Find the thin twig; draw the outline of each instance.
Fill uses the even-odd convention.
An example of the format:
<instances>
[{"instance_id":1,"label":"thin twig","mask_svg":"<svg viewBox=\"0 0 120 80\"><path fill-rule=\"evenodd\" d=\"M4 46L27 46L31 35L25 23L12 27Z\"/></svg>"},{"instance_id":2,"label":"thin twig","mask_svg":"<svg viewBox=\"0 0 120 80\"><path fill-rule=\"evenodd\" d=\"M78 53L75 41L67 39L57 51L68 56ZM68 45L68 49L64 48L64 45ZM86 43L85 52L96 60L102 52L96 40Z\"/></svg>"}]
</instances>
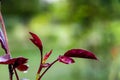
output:
<instances>
[{"instance_id":1,"label":"thin twig","mask_svg":"<svg viewBox=\"0 0 120 80\"><path fill-rule=\"evenodd\" d=\"M49 67L44 71L38 79L39 80L43 77L43 76L48 70L48 68L49 70L51 66L52 68L52 65L58 61L58 59L54 61L53 61Z\"/></svg>"},{"instance_id":2,"label":"thin twig","mask_svg":"<svg viewBox=\"0 0 120 80\"><path fill-rule=\"evenodd\" d=\"M42 69L42 65L43 55L41 51L41 59L39 68L37 72L37 74L41 74L40 73Z\"/></svg>"},{"instance_id":3,"label":"thin twig","mask_svg":"<svg viewBox=\"0 0 120 80\"><path fill-rule=\"evenodd\" d=\"M36 79L37 80L38 80L38 76L42 70L42 66L43 62L42 64L43 56L43 55L41 51L40 50L41 55L40 53L41 57L40 64L37 72Z\"/></svg>"},{"instance_id":4,"label":"thin twig","mask_svg":"<svg viewBox=\"0 0 120 80\"><path fill-rule=\"evenodd\" d=\"M20 80L19 79L16 69L14 67L13 71L14 70L16 78L16 80Z\"/></svg>"},{"instance_id":5,"label":"thin twig","mask_svg":"<svg viewBox=\"0 0 120 80\"><path fill-rule=\"evenodd\" d=\"M40 65L38 71L37 70L37 75L40 74L41 70L42 72L42 65L43 55L42 51L39 52L41 53L40 56L41 56Z\"/></svg>"},{"instance_id":6,"label":"thin twig","mask_svg":"<svg viewBox=\"0 0 120 80\"><path fill-rule=\"evenodd\" d=\"M13 69L12 65L9 64L8 66L9 72L10 80L13 80Z\"/></svg>"}]
</instances>

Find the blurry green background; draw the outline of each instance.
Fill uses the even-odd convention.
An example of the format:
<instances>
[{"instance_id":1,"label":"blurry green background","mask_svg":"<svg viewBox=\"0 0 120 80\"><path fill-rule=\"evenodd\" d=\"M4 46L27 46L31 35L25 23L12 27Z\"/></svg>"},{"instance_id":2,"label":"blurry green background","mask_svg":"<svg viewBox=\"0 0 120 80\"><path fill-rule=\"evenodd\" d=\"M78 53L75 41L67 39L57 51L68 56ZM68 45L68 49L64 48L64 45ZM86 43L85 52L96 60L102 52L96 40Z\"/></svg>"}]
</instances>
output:
<instances>
[{"instance_id":1,"label":"blurry green background","mask_svg":"<svg viewBox=\"0 0 120 80\"><path fill-rule=\"evenodd\" d=\"M11 51L12 57L23 56L30 59L29 60L28 65L29 65L29 69L27 73L23 73L18 71L21 79L26 78L29 80L35 80L35 77L39 63L40 58L38 49L30 42L29 37L30 39L29 31L33 32L39 35L42 41L43 41L44 49L44 54L50 50L53 49L53 53L48 61L49 62L53 61L58 56L62 54L68 50L74 48L79 48L86 49L91 51L98 57L99 61L90 60L86 59L75 59L76 63L71 65L67 65L60 63L56 63L48 72L43 78L43 80L120 80L120 61L119 63L120 57L120 0L16 0L3 0L1 4L1 9L5 22L8 36L10 49ZM7 66L1 65L0 66L0 78L5 80L9 80L8 77L8 73ZM4 55L4 51L0 48L0 55Z\"/></svg>"}]
</instances>

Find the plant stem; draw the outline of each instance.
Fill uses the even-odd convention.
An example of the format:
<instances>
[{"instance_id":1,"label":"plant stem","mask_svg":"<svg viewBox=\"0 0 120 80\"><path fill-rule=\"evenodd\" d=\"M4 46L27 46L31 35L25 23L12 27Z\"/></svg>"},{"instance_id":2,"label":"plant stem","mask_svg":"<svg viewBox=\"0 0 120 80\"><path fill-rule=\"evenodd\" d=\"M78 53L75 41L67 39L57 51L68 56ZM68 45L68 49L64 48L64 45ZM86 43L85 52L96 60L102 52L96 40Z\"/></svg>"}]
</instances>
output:
<instances>
[{"instance_id":1,"label":"plant stem","mask_svg":"<svg viewBox=\"0 0 120 80\"><path fill-rule=\"evenodd\" d=\"M20 80L19 79L16 69L14 67L13 71L14 70L16 78L16 80Z\"/></svg>"},{"instance_id":2,"label":"plant stem","mask_svg":"<svg viewBox=\"0 0 120 80\"><path fill-rule=\"evenodd\" d=\"M39 56L41 56L40 65L37 72L36 76L36 80L38 80L40 72L42 71L42 65L43 55L41 51L40 50L41 55Z\"/></svg>"},{"instance_id":3,"label":"plant stem","mask_svg":"<svg viewBox=\"0 0 120 80\"><path fill-rule=\"evenodd\" d=\"M8 40L6 32L6 30L3 18L0 10L0 19L2 26L2 30L4 34L5 38L6 45L7 49L7 53L5 54L10 54L9 45L8 44Z\"/></svg>"},{"instance_id":4,"label":"plant stem","mask_svg":"<svg viewBox=\"0 0 120 80\"><path fill-rule=\"evenodd\" d=\"M6 30L4 22L1 11L0 12L0 21L2 25L2 29L5 39L6 45L5 43L7 50L6 54L9 54L11 56L8 43L8 38L7 37ZM13 74L13 72L12 65L8 65L9 73L10 80L12 80Z\"/></svg>"},{"instance_id":5,"label":"plant stem","mask_svg":"<svg viewBox=\"0 0 120 80\"><path fill-rule=\"evenodd\" d=\"M56 60L52 62L50 66L44 71L38 79L39 80L43 77L43 76L48 70L48 68L49 70L51 66L52 68L52 65L56 63L58 60L57 58Z\"/></svg>"},{"instance_id":6,"label":"plant stem","mask_svg":"<svg viewBox=\"0 0 120 80\"><path fill-rule=\"evenodd\" d=\"M40 50L41 56L40 65L38 70L37 73L37 74L41 74L40 73L42 69L42 65L43 55L41 51Z\"/></svg>"},{"instance_id":7,"label":"plant stem","mask_svg":"<svg viewBox=\"0 0 120 80\"><path fill-rule=\"evenodd\" d=\"M9 72L10 80L13 80L13 69L12 65L9 64L8 66Z\"/></svg>"}]
</instances>

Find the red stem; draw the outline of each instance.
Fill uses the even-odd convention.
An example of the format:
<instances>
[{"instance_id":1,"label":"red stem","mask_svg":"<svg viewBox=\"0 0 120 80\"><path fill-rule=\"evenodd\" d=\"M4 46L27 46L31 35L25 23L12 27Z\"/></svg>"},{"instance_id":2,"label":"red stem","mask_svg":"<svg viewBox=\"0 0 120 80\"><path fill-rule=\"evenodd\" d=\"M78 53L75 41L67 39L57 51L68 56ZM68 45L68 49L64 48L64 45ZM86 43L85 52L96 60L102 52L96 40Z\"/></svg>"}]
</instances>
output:
<instances>
[{"instance_id":1,"label":"red stem","mask_svg":"<svg viewBox=\"0 0 120 80\"><path fill-rule=\"evenodd\" d=\"M43 55L41 51L40 50L41 55L41 59L39 68L37 72L37 74L41 74L40 73L42 69L42 65Z\"/></svg>"},{"instance_id":2,"label":"red stem","mask_svg":"<svg viewBox=\"0 0 120 80\"><path fill-rule=\"evenodd\" d=\"M16 69L14 67L13 71L14 70L16 78L16 80L20 80L19 79Z\"/></svg>"},{"instance_id":3,"label":"red stem","mask_svg":"<svg viewBox=\"0 0 120 80\"><path fill-rule=\"evenodd\" d=\"M43 76L48 70L48 68L49 70L51 66L52 68L52 65L56 63L58 60L58 59L54 61L53 61L49 67L44 71L38 79L39 80L43 77Z\"/></svg>"},{"instance_id":4,"label":"red stem","mask_svg":"<svg viewBox=\"0 0 120 80\"><path fill-rule=\"evenodd\" d=\"M8 65L9 72L10 80L13 80L13 69L12 65Z\"/></svg>"}]
</instances>

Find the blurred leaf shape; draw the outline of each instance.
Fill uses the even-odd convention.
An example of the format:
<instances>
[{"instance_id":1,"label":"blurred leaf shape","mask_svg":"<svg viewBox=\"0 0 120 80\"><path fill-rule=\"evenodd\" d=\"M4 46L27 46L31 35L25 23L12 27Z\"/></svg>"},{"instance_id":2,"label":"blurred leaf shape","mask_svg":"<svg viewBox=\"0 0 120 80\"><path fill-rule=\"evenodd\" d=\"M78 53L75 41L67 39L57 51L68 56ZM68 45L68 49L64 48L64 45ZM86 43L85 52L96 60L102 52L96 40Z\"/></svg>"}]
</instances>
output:
<instances>
[{"instance_id":1,"label":"blurred leaf shape","mask_svg":"<svg viewBox=\"0 0 120 80\"><path fill-rule=\"evenodd\" d=\"M21 71L26 71L28 68L28 66L24 64L28 62L26 61L29 60L23 57L14 58L10 59L10 55L8 54L3 55L5 56L0 56L0 64L9 65L13 65L14 70L16 68Z\"/></svg>"},{"instance_id":2,"label":"blurred leaf shape","mask_svg":"<svg viewBox=\"0 0 120 80\"><path fill-rule=\"evenodd\" d=\"M75 62L72 58L64 56L59 56L58 61L66 64L71 64Z\"/></svg>"},{"instance_id":3,"label":"blurred leaf shape","mask_svg":"<svg viewBox=\"0 0 120 80\"><path fill-rule=\"evenodd\" d=\"M31 32L28 32L31 34L32 38L30 39L40 50L42 54L43 48L42 41L40 39L37 35Z\"/></svg>"},{"instance_id":4,"label":"blurred leaf shape","mask_svg":"<svg viewBox=\"0 0 120 80\"><path fill-rule=\"evenodd\" d=\"M64 56L69 57L82 58L93 59L97 60L97 57L91 52L86 50L80 49L70 49L72 50L67 50L69 51L65 52Z\"/></svg>"}]
</instances>

